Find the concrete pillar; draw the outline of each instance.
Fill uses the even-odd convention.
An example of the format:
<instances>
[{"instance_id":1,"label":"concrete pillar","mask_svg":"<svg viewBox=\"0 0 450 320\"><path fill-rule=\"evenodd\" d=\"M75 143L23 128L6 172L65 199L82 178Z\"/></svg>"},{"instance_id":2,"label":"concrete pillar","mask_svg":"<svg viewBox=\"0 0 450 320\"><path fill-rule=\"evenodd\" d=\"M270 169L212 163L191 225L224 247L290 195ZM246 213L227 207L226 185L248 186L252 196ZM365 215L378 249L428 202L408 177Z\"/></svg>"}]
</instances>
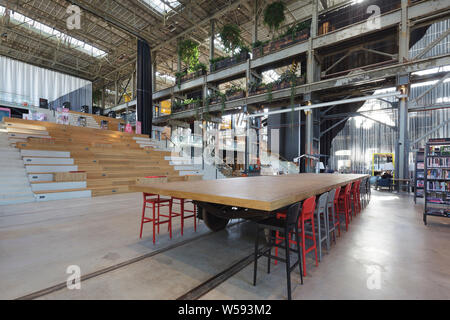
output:
<instances>
[{"instance_id":1,"label":"concrete pillar","mask_svg":"<svg viewBox=\"0 0 450 320\"><path fill-rule=\"evenodd\" d=\"M135 97L135 82L136 76L135 72L133 72L131 78L130 84L131 88L131 97L130 97L132 101Z\"/></svg>"},{"instance_id":2,"label":"concrete pillar","mask_svg":"<svg viewBox=\"0 0 450 320\"><path fill-rule=\"evenodd\" d=\"M399 113L398 128L399 132L397 166L398 177L401 179L409 178L409 170L408 166L409 156L408 113L408 107L407 98L401 98L399 102ZM401 23L399 33L399 61L402 62L407 61L409 57L409 51L410 29L408 18L408 0L402 0L401 5L402 9L401 14ZM408 75L404 75L398 79L398 87L401 92L408 95L408 86L409 84Z\"/></svg>"},{"instance_id":3,"label":"concrete pillar","mask_svg":"<svg viewBox=\"0 0 450 320\"><path fill-rule=\"evenodd\" d=\"M177 54L177 72L181 72L181 59L180 55ZM178 37L177 44L177 52L178 50L178 46L180 42L181 42L179 38Z\"/></svg>"},{"instance_id":4,"label":"concrete pillar","mask_svg":"<svg viewBox=\"0 0 450 320\"><path fill-rule=\"evenodd\" d=\"M114 106L117 106L118 102L119 92L118 93L119 88L118 81L117 79L114 84L115 86L115 95Z\"/></svg>"},{"instance_id":5,"label":"concrete pillar","mask_svg":"<svg viewBox=\"0 0 450 320\"><path fill-rule=\"evenodd\" d=\"M320 66L315 57L313 47L313 39L317 36L318 32L318 0L312 0L312 19L310 33L308 53L307 52L306 80L308 84L313 83L320 80ZM305 120L305 154L312 155L313 151L314 127L314 115L312 110L305 110L306 119ZM307 159L305 162L305 172L314 172L314 161ZM306 105L311 105L313 93L309 93L304 96L305 101L307 101Z\"/></svg>"},{"instance_id":6,"label":"concrete pillar","mask_svg":"<svg viewBox=\"0 0 450 320\"><path fill-rule=\"evenodd\" d=\"M258 0L254 0L253 11L253 15L254 15L253 19L252 34L252 43L256 42L258 39L258 16L259 2Z\"/></svg>"},{"instance_id":7,"label":"concrete pillar","mask_svg":"<svg viewBox=\"0 0 450 320\"><path fill-rule=\"evenodd\" d=\"M401 23L399 33L399 62L406 62L409 58L409 54L410 32L410 24L408 18L408 0L401 0Z\"/></svg>"},{"instance_id":8,"label":"concrete pillar","mask_svg":"<svg viewBox=\"0 0 450 320\"><path fill-rule=\"evenodd\" d=\"M312 3L312 19L310 33L311 31L311 38L316 37L318 33L318 0L313 0Z\"/></svg>"},{"instance_id":9,"label":"concrete pillar","mask_svg":"<svg viewBox=\"0 0 450 320\"><path fill-rule=\"evenodd\" d=\"M310 155L312 155L313 151L313 114L312 110L305 110L306 119L305 120L305 154ZM314 170L314 164L312 160L306 158L305 163L305 170L308 174L308 172L313 172ZM311 101L307 101L307 105L312 105Z\"/></svg>"},{"instance_id":10,"label":"concrete pillar","mask_svg":"<svg viewBox=\"0 0 450 320\"><path fill-rule=\"evenodd\" d=\"M105 109L105 97L106 99L105 93L105 89L103 86L101 93L102 93L101 98L101 105L102 109Z\"/></svg>"},{"instance_id":11,"label":"concrete pillar","mask_svg":"<svg viewBox=\"0 0 450 320\"><path fill-rule=\"evenodd\" d=\"M156 92L157 89L156 84L156 73L157 69L156 60L156 51L155 51L152 56L152 91L153 93Z\"/></svg>"},{"instance_id":12,"label":"concrete pillar","mask_svg":"<svg viewBox=\"0 0 450 320\"><path fill-rule=\"evenodd\" d=\"M214 59L215 48L214 44L215 36L215 22L213 18L210 22L210 44L209 57L210 61L212 59Z\"/></svg>"},{"instance_id":13,"label":"concrete pillar","mask_svg":"<svg viewBox=\"0 0 450 320\"><path fill-rule=\"evenodd\" d=\"M398 149L399 151L397 163L398 175L399 178L402 179L408 178L408 170L409 172L408 163L408 157L409 153L408 146L408 109L407 98L401 98L399 102L399 132ZM404 87L401 89L406 92L406 88Z\"/></svg>"}]
</instances>

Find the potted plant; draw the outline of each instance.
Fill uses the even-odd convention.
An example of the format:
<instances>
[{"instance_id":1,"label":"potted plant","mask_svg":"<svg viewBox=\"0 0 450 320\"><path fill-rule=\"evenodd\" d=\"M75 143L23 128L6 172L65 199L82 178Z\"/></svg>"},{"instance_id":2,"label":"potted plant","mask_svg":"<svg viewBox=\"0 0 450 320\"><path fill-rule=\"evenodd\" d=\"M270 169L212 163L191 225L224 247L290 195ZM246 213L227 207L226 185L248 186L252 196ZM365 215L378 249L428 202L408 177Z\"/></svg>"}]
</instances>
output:
<instances>
[{"instance_id":1,"label":"potted plant","mask_svg":"<svg viewBox=\"0 0 450 320\"><path fill-rule=\"evenodd\" d=\"M231 100L233 100L243 98L245 97L245 90L242 88L238 86L232 85L232 87L230 89L226 90L225 94L228 101Z\"/></svg>"},{"instance_id":2,"label":"potted plant","mask_svg":"<svg viewBox=\"0 0 450 320\"><path fill-rule=\"evenodd\" d=\"M203 75L205 75L207 71L207 66L205 64L201 63L197 63L192 69L193 73L194 71L195 77L197 77Z\"/></svg>"},{"instance_id":3,"label":"potted plant","mask_svg":"<svg viewBox=\"0 0 450 320\"><path fill-rule=\"evenodd\" d=\"M296 43L307 40L309 37L311 20L307 20L298 23L287 28L285 32L276 38L273 38L272 42L266 41L264 42L260 41L256 41L253 45L253 58L257 58L261 56L265 55L271 52L279 50Z\"/></svg>"}]
</instances>

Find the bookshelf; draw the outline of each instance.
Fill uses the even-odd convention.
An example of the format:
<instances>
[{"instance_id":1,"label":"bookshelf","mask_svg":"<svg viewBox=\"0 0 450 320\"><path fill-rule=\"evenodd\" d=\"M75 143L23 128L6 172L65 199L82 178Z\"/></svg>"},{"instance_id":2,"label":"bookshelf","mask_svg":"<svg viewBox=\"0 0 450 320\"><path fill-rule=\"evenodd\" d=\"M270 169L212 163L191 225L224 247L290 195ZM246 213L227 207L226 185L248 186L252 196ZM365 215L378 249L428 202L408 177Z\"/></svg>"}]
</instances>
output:
<instances>
[{"instance_id":1,"label":"bookshelf","mask_svg":"<svg viewBox=\"0 0 450 320\"><path fill-rule=\"evenodd\" d=\"M430 139L426 145L425 151L424 174L424 188L425 205L423 217L425 226L427 223L427 216L450 217L450 138L444 138L442 139Z\"/></svg>"},{"instance_id":2,"label":"bookshelf","mask_svg":"<svg viewBox=\"0 0 450 320\"><path fill-rule=\"evenodd\" d=\"M423 148L416 152L415 163L414 184L414 202L417 203L417 198L423 198L424 196L424 179L425 157L425 153L425 152Z\"/></svg>"}]
</instances>

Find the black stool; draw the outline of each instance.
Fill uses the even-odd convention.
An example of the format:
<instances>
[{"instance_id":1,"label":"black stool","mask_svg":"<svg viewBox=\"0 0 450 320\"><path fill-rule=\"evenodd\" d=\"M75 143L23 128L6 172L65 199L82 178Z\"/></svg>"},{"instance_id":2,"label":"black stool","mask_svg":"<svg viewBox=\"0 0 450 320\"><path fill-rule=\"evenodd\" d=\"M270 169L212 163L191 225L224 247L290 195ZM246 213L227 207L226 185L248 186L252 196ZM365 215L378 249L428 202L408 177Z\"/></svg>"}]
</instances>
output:
<instances>
[{"instance_id":1,"label":"black stool","mask_svg":"<svg viewBox=\"0 0 450 320\"><path fill-rule=\"evenodd\" d=\"M277 219L276 217L272 217L262 220L256 222L257 226L257 230L255 243L254 262L254 274L253 285L256 285L257 269L257 261L259 257L264 256L268 258L268 273L270 273L270 264L272 259L286 263L287 288L288 298L291 301L291 279L290 274L298 264L299 265L301 284L303 284L301 256L299 241L299 237L298 222L300 214L300 203L297 203L290 206L287 210L286 219ZM266 247L259 249L259 233L265 229L269 229L269 241ZM276 247L285 249L285 258L278 257L271 254L272 247ZM284 234L284 245L276 243L275 239L276 231L278 231ZM290 233L294 234L297 246L297 250L290 248L289 243L290 242L289 235ZM296 252L298 256L297 260L291 267L290 260L290 251Z\"/></svg>"}]
</instances>

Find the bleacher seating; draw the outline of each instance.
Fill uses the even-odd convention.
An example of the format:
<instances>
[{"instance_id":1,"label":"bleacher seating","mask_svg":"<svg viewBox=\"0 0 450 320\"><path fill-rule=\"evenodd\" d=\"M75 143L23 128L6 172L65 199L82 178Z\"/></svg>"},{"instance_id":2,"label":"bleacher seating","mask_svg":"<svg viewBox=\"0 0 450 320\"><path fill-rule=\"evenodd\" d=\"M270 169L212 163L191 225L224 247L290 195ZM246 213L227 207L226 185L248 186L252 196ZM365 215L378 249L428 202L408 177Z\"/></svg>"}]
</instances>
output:
<instances>
[{"instance_id":1,"label":"bleacher seating","mask_svg":"<svg viewBox=\"0 0 450 320\"><path fill-rule=\"evenodd\" d=\"M54 123L8 118L4 118L3 122L8 131L21 136L14 141L16 147L20 149L33 192L38 195L37 200L43 194L50 198L59 199L54 193L65 193L70 196L70 192L85 192L89 192L92 196L96 196L129 192L129 186L135 183L137 178L147 176L164 175L169 177L169 181L186 179L186 173L177 170L166 158L172 154L168 151L163 151L147 146L141 146L135 138L148 138L148 136L132 134L116 131L64 125ZM75 175L85 173L85 180L75 179Z\"/></svg>"}]
</instances>

